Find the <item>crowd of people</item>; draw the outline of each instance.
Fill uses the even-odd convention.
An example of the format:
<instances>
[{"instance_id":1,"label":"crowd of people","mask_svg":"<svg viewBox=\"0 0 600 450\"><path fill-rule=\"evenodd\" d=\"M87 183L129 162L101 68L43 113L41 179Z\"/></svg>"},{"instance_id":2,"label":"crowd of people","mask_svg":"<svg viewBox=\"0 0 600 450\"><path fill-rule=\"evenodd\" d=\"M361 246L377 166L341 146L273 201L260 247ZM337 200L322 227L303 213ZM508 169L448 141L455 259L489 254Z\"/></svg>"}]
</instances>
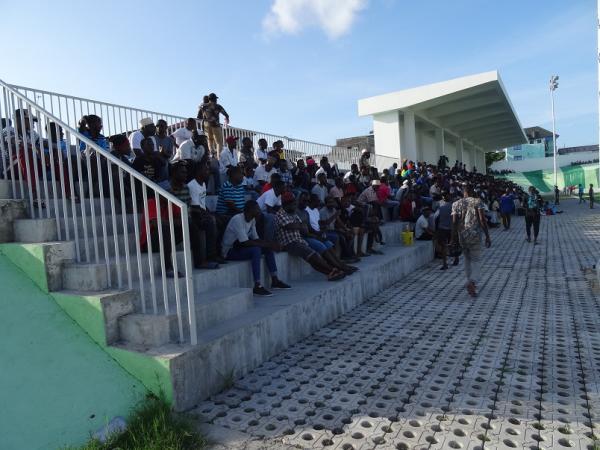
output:
<instances>
[{"instance_id":1,"label":"crowd of people","mask_svg":"<svg viewBox=\"0 0 600 450\"><path fill-rule=\"evenodd\" d=\"M173 129L163 120L141 119L138 130L128 135L104 136L102 118L95 115L84 116L79 123L79 133L148 179L156 183L189 206L188 224L194 267L202 269L215 269L228 261L251 260L255 295L273 295L262 285L261 262L264 256L271 280L270 289L289 289L289 285L278 278L274 252L283 251L302 258L330 281L340 280L358 271L354 264L363 258L382 253L383 239L381 227L385 221L411 222L415 238L420 241L433 241L444 271L448 269L448 256L456 266L459 251L465 256L468 294L475 296L481 255L480 234L486 235L485 245L491 245L488 229L502 225L508 230L511 216L525 204L527 210L540 200L533 192L525 192L512 182L468 169L458 161L450 165L447 157L441 158L436 165L410 161L402 161L380 171L371 164L371 153L364 148L358 162L344 173L325 156L287 160L283 141L254 140L230 135L224 141L220 115L228 122L229 116L214 93L204 98L196 118L189 118L181 128ZM171 260L172 248L184 238L181 227L170 228L170 213L181 223L180 210L166 208L165 198L144 191L138 181L123 175L115 164L109 169L84 141L76 148L66 142L60 125L48 123L45 139L37 133L27 110L16 110L12 121L5 120L2 135L6 148L13 148L12 161L4 154L1 162L5 169L12 165L16 172L2 170L3 177L12 174L32 182L43 170L59 174L67 196L71 196L68 177L85 180L93 191L87 195L112 194L121 209L133 212L132 200L137 202L137 213L141 212L140 245L143 251L157 251L162 244L167 277L178 277ZM536 244L539 230L539 216L526 212L528 240L532 228ZM210 210L207 200L209 194L217 194L216 210ZM87 158L79 158L76 152L82 152ZM86 161L94 166L85 168Z\"/></svg>"}]
</instances>

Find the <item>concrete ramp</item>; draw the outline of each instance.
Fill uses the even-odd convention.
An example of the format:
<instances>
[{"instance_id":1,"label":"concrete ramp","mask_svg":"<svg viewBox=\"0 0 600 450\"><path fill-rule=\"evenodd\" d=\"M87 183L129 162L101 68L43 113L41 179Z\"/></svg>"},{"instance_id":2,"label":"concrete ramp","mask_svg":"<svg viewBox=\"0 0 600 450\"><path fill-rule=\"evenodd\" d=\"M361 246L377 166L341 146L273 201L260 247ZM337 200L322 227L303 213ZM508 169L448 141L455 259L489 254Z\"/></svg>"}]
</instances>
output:
<instances>
[{"instance_id":1,"label":"concrete ramp","mask_svg":"<svg viewBox=\"0 0 600 450\"><path fill-rule=\"evenodd\" d=\"M2 332L0 383L2 387L0 415L1 449L52 449L64 446L81 444L87 440L90 434L103 426L112 418L119 415L125 416L136 403L144 397L146 389L88 336L59 306L51 296L43 292L19 269L0 253L0 283L2 290L0 297L0 328Z\"/></svg>"}]
</instances>

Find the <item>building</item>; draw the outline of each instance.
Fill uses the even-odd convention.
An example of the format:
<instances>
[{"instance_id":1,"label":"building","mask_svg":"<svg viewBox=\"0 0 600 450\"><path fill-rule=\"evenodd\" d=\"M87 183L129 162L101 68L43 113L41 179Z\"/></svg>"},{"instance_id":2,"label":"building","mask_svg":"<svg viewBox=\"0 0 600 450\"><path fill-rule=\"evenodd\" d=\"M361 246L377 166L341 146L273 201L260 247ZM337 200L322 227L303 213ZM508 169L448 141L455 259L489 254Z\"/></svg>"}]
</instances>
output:
<instances>
[{"instance_id":1,"label":"building","mask_svg":"<svg viewBox=\"0 0 600 450\"><path fill-rule=\"evenodd\" d=\"M536 125L535 127L525 128L524 131L529 142L525 144L519 144L506 148L506 159L510 161L512 160L517 161L534 158L553 157L554 147L553 136L552 132ZM556 136L558 139L558 134Z\"/></svg>"},{"instance_id":2,"label":"building","mask_svg":"<svg viewBox=\"0 0 600 450\"><path fill-rule=\"evenodd\" d=\"M497 71L493 71L358 100L358 116L372 116L377 167L388 167L393 163L406 159L436 163L441 155L446 155L452 164L457 159L470 168L475 167L481 171L485 170L485 153L528 142L525 134Z\"/></svg>"},{"instance_id":3,"label":"building","mask_svg":"<svg viewBox=\"0 0 600 450\"><path fill-rule=\"evenodd\" d=\"M336 140L336 147L345 148L349 150L361 150L366 148L370 152L374 154L375 152L375 139L372 131L369 135L359 136L345 138L341 138Z\"/></svg>"}]
</instances>

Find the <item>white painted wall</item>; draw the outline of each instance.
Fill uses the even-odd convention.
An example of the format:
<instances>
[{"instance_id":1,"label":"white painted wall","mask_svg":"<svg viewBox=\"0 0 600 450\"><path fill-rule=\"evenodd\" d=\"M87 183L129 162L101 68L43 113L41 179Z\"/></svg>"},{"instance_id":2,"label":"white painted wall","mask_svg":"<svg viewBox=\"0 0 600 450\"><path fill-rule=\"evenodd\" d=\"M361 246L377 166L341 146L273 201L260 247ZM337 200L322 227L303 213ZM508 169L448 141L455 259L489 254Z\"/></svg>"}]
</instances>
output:
<instances>
[{"instance_id":1,"label":"white painted wall","mask_svg":"<svg viewBox=\"0 0 600 450\"><path fill-rule=\"evenodd\" d=\"M449 160L448 165L453 166L456 160L460 158L457 157L457 151L455 143L451 141L450 142L446 141L445 146L445 153Z\"/></svg>"},{"instance_id":2,"label":"white painted wall","mask_svg":"<svg viewBox=\"0 0 600 450\"><path fill-rule=\"evenodd\" d=\"M373 127L375 142L376 153L382 157L392 158L397 160L400 159L401 137L398 111L391 111L389 112L377 114L373 116Z\"/></svg>"},{"instance_id":3,"label":"white painted wall","mask_svg":"<svg viewBox=\"0 0 600 450\"><path fill-rule=\"evenodd\" d=\"M492 164L491 169L496 170L512 170L516 172L523 172L549 169L553 169L553 157L548 157L546 158L536 158L519 161L499 161ZM589 152L581 152L564 155L559 155L557 158L557 167L569 166L572 162L581 161L591 161L598 158L598 152L594 151Z\"/></svg>"},{"instance_id":4,"label":"white painted wall","mask_svg":"<svg viewBox=\"0 0 600 450\"><path fill-rule=\"evenodd\" d=\"M436 164L439 158L437 151L437 146L435 137L426 132L419 133L421 138L419 143L419 147L421 154L420 159L432 164Z\"/></svg>"}]
</instances>

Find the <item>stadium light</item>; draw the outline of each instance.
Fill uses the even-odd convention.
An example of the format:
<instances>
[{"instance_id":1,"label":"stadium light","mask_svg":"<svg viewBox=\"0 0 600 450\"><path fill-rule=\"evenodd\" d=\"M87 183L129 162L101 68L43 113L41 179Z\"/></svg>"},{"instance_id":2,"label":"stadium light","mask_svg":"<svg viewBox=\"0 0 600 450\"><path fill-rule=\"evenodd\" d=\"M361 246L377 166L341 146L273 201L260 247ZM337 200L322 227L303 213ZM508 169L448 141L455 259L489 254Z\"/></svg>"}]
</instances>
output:
<instances>
[{"instance_id":1,"label":"stadium light","mask_svg":"<svg viewBox=\"0 0 600 450\"><path fill-rule=\"evenodd\" d=\"M557 186L557 163L556 159L557 155L556 139L555 122L554 96L554 91L558 88L558 84L559 76L554 75L551 76L549 85L551 96L552 123L553 145L553 158L554 180L554 186Z\"/></svg>"}]
</instances>

